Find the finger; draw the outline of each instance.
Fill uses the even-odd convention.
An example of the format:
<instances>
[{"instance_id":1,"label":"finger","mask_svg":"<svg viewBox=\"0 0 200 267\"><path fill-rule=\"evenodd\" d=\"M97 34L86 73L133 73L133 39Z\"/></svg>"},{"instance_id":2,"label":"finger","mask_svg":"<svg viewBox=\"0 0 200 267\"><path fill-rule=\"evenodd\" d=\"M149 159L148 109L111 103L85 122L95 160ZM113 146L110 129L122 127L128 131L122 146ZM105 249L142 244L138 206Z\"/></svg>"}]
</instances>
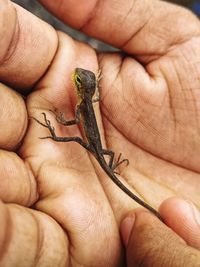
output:
<instances>
[{"instance_id":1,"label":"finger","mask_svg":"<svg viewBox=\"0 0 200 267\"><path fill-rule=\"evenodd\" d=\"M196 17L184 9L162 1L148 1L144 0L138 1L127 1L125 2L120 0L98 1L79 1L78 6L76 1L54 1L40 0L41 3L62 20L76 28L83 30L85 33L109 43L117 47L122 48L127 52L133 54L142 55L146 54L149 60L156 56L163 54L173 45L188 39L191 35L196 35L200 32L199 27L199 23ZM178 14L179 20L176 19ZM186 24L190 26L185 27Z\"/></svg>"},{"instance_id":2,"label":"finger","mask_svg":"<svg viewBox=\"0 0 200 267\"><path fill-rule=\"evenodd\" d=\"M1 81L21 90L33 86L36 81L44 75L54 56L57 48L57 36L52 27L19 6L13 4L10 0L1 1L0 18L0 79Z\"/></svg>"},{"instance_id":3,"label":"finger","mask_svg":"<svg viewBox=\"0 0 200 267\"><path fill-rule=\"evenodd\" d=\"M15 150L19 147L27 129L27 112L25 104L23 99L20 95L4 85L0 83L0 100L1 98L0 115L1 124L0 131L0 148L1 146L0 155L0 195L2 200L8 203L10 202L17 203L22 205L29 206L33 204L36 200L38 196L37 191L36 183L29 165L24 163L22 159L15 153L6 151L7 150Z\"/></svg>"},{"instance_id":4,"label":"finger","mask_svg":"<svg viewBox=\"0 0 200 267\"><path fill-rule=\"evenodd\" d=\"M0 150L0 199L7 203L17 203L25 206L29 206L33 205L36 201L38 197L37 188L36 182L29 165L24 163L24 162L16 153L3 150Z\"/></svg>"},{"instance_id":5,"label":"finger","mask_svg":"<svg viewBox=\"0 0 200 267\"><path fill-rule=\"evenodd\" d=\"M1 122L0 133L0 147L4 149L11 150L12 150L16 149L19 145L22 139L23 138L27 128L27 112L25 104L23 98L18 94L6 86L2 84L0 84L0 97L1 101L0 110L0 118Z\"/></svg>"},{"instance_id":6,"label":"finger","mask_svg":"<svg viewBox=\"0 0 200 267\"><path fill-rule=\"evenodd\" d=\"M184 241L170 229L160 221L154 216L147 212L143 211L137 211L139 212L132 213L122 222L121 229L122 237L123 237L126 249L127 261L127 267L138 266L166 266L170 267L181 266L198 266L200 263L200 252L197 250L186 245Z\"/></svg>"},{"instance_id":7,"label":"finger","mask_svg":"<svg viewBox=\"0 0 200 267\"><path fill-rule=\"evenodd\" d=\"M1 261L0 265L4 267L21 266L19 267L40 266L68 266L68 241L64 232L61 228L55 221L45 214L16 205L12 204L6 205L0 202L0 222L1 226L0 231L0 253Z\"/></svg>"},{"instance_id":8,"label":"finger","mask_svg":"<svg viewBox=\"0 0 200 267\"><path fill-rule=\"evenodd\" d=\"M171 198L165 201L164 201L160 207L160 212L162 217L167 225L175 232L181 237L184 239L187 244L191 246L200 250L200 214L198 210L195 206L191 201L187 201L176 198Z\"/></svg>"}]
</instances>

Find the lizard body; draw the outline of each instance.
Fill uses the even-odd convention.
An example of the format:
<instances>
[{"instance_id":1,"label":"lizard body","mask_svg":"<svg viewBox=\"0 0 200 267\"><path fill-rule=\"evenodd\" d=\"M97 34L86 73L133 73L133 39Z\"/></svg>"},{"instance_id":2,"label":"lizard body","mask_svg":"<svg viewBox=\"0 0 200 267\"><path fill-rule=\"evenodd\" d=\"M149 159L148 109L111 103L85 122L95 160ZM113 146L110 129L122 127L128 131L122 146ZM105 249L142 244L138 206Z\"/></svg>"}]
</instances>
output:
<instances>
[{"instance_id":1,"label":"lizard body","mask_svg":"<svg viewBox=\"0 0 200 267\"><path fill-rule=\"evenodd\" d=\"M145 202L138 197L132 192L119 180L115 174L114 169L123 162L128 162L128 160L126 159L120 161L120 156L114 164L114 152L110 150L103 149L102 145L99 131L93 107L93 102L94 102L93 98L97 85L97 80L95 75L93 72L79 68L76 68L74 74L74 81L76 88L77 94L79 98L79 103L76 109L76 116L74 120L69 121L65 120L62 114L56 116L57 121L62 124L66 126L70 125L77 124L82 121L84 129L85 134L87 139L87 144L79 137L60 137L56 136L55 131L50 122L46 117L46 113L43 113L44 117L45 123L43 123L38 120L34 118L37 122L44 126L48 128L51 134L50 136L43 137L41 139L50 138L58 142L67 142L74 141L78 143L91 152L99 163L102 168L105 172L118 187L139 204L150 211L160 219L161 219L160 214L153 208ZM108 165L104 157L106 155L110 155L110 160Z\"/></svg>"}]
</instances>

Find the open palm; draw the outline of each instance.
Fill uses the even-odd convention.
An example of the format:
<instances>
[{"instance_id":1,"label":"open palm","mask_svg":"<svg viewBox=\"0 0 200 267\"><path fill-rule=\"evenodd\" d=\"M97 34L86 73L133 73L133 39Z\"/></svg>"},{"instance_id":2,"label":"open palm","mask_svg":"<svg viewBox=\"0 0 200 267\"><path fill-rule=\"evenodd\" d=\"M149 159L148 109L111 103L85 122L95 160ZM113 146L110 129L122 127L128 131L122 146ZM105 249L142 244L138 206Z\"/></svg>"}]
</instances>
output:
<instances>
[{"instance_id":1,"label":"open palm","mask_svg":"<svg viewBox=\"0 0 200 267\"><path fill-rule=\"evenodd\" d=\"M29 117L35 117L41 121L44 111L54 127L58 136L84 136L82 128L78 126L65 127L57 123L53 114L49 110L57 109L64 113L66 119L73 119L77 100L71 76L76 67L85 68L97 73L100 68L102 75L99 86L100 102L94 105L104 148L112 149L117 155L121 152L124 158L128 158L130 163L128 167L120 166L120 178L125 185L157 210L162 201L172 196L178 196L189 199L200 207L199 184L200 160L198 156L200 151L199 90L200 83L199 78L199 21L190 14L178 8L179 15L183 23L186 17L191 25L187 30L179 24L173 22L175 8L166 4L153 1L145 8L152 12L143 12L139 3L137 12L130 8L130 12L124 23L125 31L119 28L114 19L113 10L108 17L112 24L113 41L109 39L107 30L101 33L102 21L98 16L101 9L97 9L96 16L82 27L87 32L124 49L130 56L119 53L105 54L97 54L95 50L85 44L79 43L62 33L56 34L50 27L39 21L44 30L39 38L44 34L51 42L46 49L33 56L30 47L29 57L34 59L23 63L23 68L17 71L26 75L24 85L18 76L13 83L10 75L1 79L15 86L29 88L35 83L34 88L27 98L26 103ZM17 240L19 232L29 233L31 228L31 241L22 234L24 240L23 251L28 251L30 244L35 246L22 266L26 266L30 259L38 266L119 266L123 263L122 250L118 227L121 220L129 210L138 205L116 187L99 166L94 157L76 143L56 143L49 139L42 140L38 138L49 135L49 130L30 119L28 128L19 150L19 155L24 160L20 162L19 174L23 177L11 191L2 198L6 202L18 203L6 206L12 215L20 214L19 228L12 226L17 236L12 240ZM80 27L82 16L87 16L87 8L84 14L79 12L79 18L75 20L69 16L66 21L76 27ZM52 5L45 1L40 1L59 16L59 1ZM158 21L166 12L170 18L157 26ZM63 8L69 12L76 7L66 2ZM20 197L16 193L23 184L27 184L28 190L21 191ZM134 25L128 26L132 19L131 14L139 15ZM17 124L12 124L12 134L16 130ZM27 76L27 69L36 69ZM25 111L22 122L27 120ZM34 209L23 207L34 205ZM22 171L29 173L29 180L26 173L22 175ZM18 141L14 140L12 150ZM32 17L33 25L37 23ZM90 4L84 4L88 9ZM23 131L18 135L23 137ZM10 260L5 257L5 263ZM42 58L44 63L39 64ZM95 31L98 24L99 30Z\"/></svg>"}]
</instances>

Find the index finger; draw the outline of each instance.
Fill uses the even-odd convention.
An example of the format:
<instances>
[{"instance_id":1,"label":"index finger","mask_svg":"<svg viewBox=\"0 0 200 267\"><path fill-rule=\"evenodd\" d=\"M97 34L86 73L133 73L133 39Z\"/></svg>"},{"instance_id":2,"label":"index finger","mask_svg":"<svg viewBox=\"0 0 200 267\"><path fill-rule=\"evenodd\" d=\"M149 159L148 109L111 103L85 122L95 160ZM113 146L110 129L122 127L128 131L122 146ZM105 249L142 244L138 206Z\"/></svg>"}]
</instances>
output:
<instances>
[{"instance_id":1,"label":"index finger","mask_svg":"<svg viewBox=\"0 0 200 267\"><path fill-rule=\"evenodd\" d=\"M140 56L148 55L149 57L164 54L169 48L178 43L187 40L192 36L196 36L200 33L199 26L199 21L192 13L185 9L162 1L151 0L151 1L142 0L138 1L133 1L109 0L105 1L101 0L81 1L77 4L76 0L68 1L57 1L39 0L42 4L63 21L69 24L73 27L79 29L89 35L102 40L131 54L136 54Z\"/></svg>"},{"instance_id":2,"label":"index finger","mask_svg":"<svg viewBox=\"0 0 200 267\"><path fill-rule=\"evenodd\" d=\"M1 1L0 16L0 81L21 91L25 89L30 88L43 76L54 58L58 44L57 32L49 25L24 9L8 0Z\"/></svg>"}]
</instances>

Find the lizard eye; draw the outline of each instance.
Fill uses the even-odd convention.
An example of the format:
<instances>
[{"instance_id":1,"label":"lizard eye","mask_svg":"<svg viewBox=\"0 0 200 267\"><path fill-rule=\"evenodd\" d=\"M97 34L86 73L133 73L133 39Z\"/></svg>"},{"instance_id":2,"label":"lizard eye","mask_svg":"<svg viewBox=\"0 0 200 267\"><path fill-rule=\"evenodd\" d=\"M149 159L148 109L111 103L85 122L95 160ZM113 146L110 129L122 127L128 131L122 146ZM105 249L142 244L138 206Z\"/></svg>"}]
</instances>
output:
<instances>
[{"instance_id":1,"label":"lizard eye","mask_svg":"<svg viewBox=\"0 0 200 267\"><path fill-rule=\"evenodd\" d=\"M81 83L81 80L79 76L75 76L75 78L77 85L81 85L82 81Z\"/></svg>"}]
</instances>

